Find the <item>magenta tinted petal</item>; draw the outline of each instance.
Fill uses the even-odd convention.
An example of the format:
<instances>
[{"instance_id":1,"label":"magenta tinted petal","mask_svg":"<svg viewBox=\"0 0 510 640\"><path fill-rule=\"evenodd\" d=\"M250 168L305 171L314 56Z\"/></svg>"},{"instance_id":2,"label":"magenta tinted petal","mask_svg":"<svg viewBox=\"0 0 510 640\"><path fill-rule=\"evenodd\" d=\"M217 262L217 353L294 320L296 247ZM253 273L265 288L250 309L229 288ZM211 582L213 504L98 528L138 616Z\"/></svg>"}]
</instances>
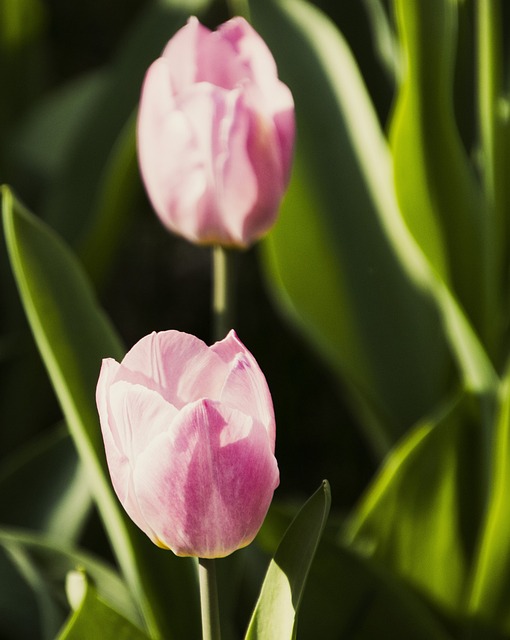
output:
<instances>
[{"instance_id":1,"label":"magenta tinted petal","mask_svg":"<svg viewBox=\"0 0 510 640\"><path fill-rule=\"evenodd\" d=\"M233 329L227 337L211 346L211 350L213 351L228 364L228 373L219 397L220 401L249 415L256 417L266 428L268 432L273 451L275 443L275 419L271 395L264 375L255 359L248 349L242 343Z\"/></svg>"},{"instance_id":2,"label":"magenta tinted petal","mask_svg":"<svg viewBox=\"0 0 510 640\"><path fill-rule=\"evenodd\" d=\"M177 554L207 557L222 557L249 543L256 534L264 518L279 480L277 465L269 445L267 433L264 427L241 413L207 401L202 401L183 409L174 423L174 434L157 439L138 460L135 477L135 489L145 519L152 523L157 538Z\"/></svg>"},{"instance_id":3,"label":"magenta tinted petal","mask_svg":"<svg viewBox=\"0 0 510 640\"><path fill-rule=\"evenodd\" d=\"M277 73L276 65L273 57L267 46L263 40L253 28L246 21L241 18L234 18L219 27L218 32L224 40L229 42L235 54L235 58L240 61L249 72L249 76L251 81L258 86L265 89L268 84L272 85L276 79Z\"/></svg>"}]
</instances>

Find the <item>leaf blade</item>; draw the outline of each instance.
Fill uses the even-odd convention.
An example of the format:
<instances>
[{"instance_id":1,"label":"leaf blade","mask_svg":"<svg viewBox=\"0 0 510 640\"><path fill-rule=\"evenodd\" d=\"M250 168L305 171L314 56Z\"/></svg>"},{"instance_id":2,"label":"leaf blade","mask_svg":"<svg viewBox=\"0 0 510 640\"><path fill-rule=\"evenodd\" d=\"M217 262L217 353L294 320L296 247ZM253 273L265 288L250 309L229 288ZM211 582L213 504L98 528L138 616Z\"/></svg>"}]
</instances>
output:
<instances>
[{"instance_id":1,"label":"leaf blade","mask_svg":"<svg viewBox=\"0 0 510 640\"><path fill-rule=\"evenodd\" d=\"M244 640L262 640L277 637L282 640L295 638L297 617L307 577L328 517L331 501L329 485L325 480L322 485L307 502L291 524L284 536L269 567L246 635Z\"/></svg>"}]
</instances>

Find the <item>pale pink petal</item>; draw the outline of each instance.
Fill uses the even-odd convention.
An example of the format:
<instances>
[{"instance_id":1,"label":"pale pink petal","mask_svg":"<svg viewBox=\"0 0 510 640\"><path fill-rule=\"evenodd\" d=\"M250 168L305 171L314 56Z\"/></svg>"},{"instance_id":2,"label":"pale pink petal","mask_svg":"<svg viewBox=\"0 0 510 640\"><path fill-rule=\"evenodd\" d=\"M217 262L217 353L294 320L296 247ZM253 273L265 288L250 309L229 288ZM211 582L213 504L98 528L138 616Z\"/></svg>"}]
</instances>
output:
<instances>
[{"instance_id":1,"label":"pale pink petal","mask_svg":"<svg viewBox=\"0 0 510 640\"><path fill-rule=\"evenodd\" d=\"M201 401L184 408L173 423L172 433L160 437L138 458L134 480L137 497L145 519L151 523L157 539L177 554L207 557L222 557L250 543L260 527L264 518L279 480L278 468L264 426L241 413L208 401Z\"/></svg>"},{"instance_id":2,"label":"pale pink petal","mask_svg":"<svg viewBox=\"0 0 510 640\"><path fill-rule=\"evenodd\" d=\"M217 355L224 363L232 363L236 358L238 354L243 354L248 355L252 358L254 358L238 337L234 329L231 329L226 337L210 346L209 349Z\"/></svg>"},{"instance_id":3,"label":"pale pink petal","mask_svg":"<svg viewBox=\"0 0 510 640\"><path fill-rule=\"evenodd\" d=\"M178 411L172 404L168 402L157 392L138 384L132 384L128 382L120 381L111 385L109 394L110 398L110 414L118 428L118 433L122 446L122 450L131 461L136 459L139 454L143 452L150 442L161 433L168 431Z\"/></svg>"},{"instance_id":4,"label":"pale pink petal","mask_svg":"<svg viewBox=\"0 0 510 640\"><path fill-rule=\"evenodd\" d=\"M215 399L219 397L223 383L228 371L222 361L203 341L192 335L171 330L152 334L141 339L128 353L123 360L116 379L142 385L157 391L170 403L178 409L188 403L204 397Z\"/></svg>"},{"instance_id":5,"label":"pale pink petal","mask_svg":"<svg viewBox=\"0 0 510 640\"><path fill-rule=\"evenodd\" d=\"M256 31L251 27L247 21L240 17L236 17L226 22L218 28L218 32L224 40L229 42L233 51L232 57L241 62L245 70L245 77L255 84L270 98L277 75L277 71L274 59L266 44Z\"/></svg>"},{"instance_id":6,"label":"pale pink petal","mask_svg":"<svg viewBox=\"0 0 510 640\"><path fill-rule=\"evenodd\" d=\"M267 429L273 452L275 447L275 418L271 395L264 375L254 357L238 338L234 330L231 330L225 339L212 345L211 349L227 363L229 368L229 373L226 378L219 398L221 402L246 414L252 416L262 423Z\"/></svg>"},{"instance_id":7,"label":"pale pink petal","mask_svg":"<svg viewBox=\"0 0 510 640\"><path fill-rule=\"evenodd\" d=\"M199 22L196 17L190 17L186 25L179 30L170 40L163 51L162 55L169 63L167 68L169 72L168 81L174 94L182 91L187 87L197 81L199 72L198 63L199 52L208 40L211 33L208 29Z\"/></svg>"},{"instance_id":8,"label":"pale pink petal","mask_svg":"<svg viewBox=\"0 0 510 640\"><path fill-rule=\"evenodd\" d=\"M207 196L209 168L195 130L187 115L177 108L168 79L170 73L168 60L161 58L153 63L147 73L142 92L137 127L137 143L139 163L143 180L154 208L164 224L170 229L191 237L196 234L195 211L204 207L203 199Z\"/></svg>"},{"instance_id":9,"label":"pale pink petal","mask_svg":"<svg viewBox=\"0 0 510 640\"><path fill-rule=\"evenodd\" d=\"M275 105L274 117L274 121L277 132L280 145L281 161L283 169L283 173L284 187L286 188L290 179L293 158L295 134L295 124L294 105L292 95L287 86L280 82L280 93L282 96L282 104Z\"/></svg>"},{"instance_id":10,"label":"pale pink petal","mask_svg":"<svg viewBox=\"0 0 510 640\"><path fill-rule=\"evenodd\" d=\"M114 359L110 358L103 359L98 381L96 388L96 402L104 438L108 440L108 446L122 450L122 446L117 433L117 427L113 419L110 414L109 397L109 390L118 373L120 366Z\"/></svg>"},{"instance_id":11,"label":"pale pink petal","mask_svg":"<svg viewBox=\"0 0 510 640\"><path fill-rule=\"evenodd\" d=\"M258 367L254 368L246 356L240 355L232 366L229 376L225 382L219 401L226 406L236 409L247 415L251 416L262 424L267 430L272 451L275 449L275 420L271 396L264 376Z\"/></svg>"},{"instance_id":12,"label":"pale pink petal","mask_svg":"<svg viewBox=\"0 0 510 640\"><path fill-rule=\"evenodd\" d=\"M96 397L107 463L114 489L123 507L131 518L148 536L152 537L152 530L142 515L133 491L132 474L132 462L129 458L124 448L124 440L121 434L125 426L121 423L117 424L110 405L110 392L112 383L119 370L120 366L114 359L104 359L102 365L96 392Z\"/></svg>"}]
</instances>

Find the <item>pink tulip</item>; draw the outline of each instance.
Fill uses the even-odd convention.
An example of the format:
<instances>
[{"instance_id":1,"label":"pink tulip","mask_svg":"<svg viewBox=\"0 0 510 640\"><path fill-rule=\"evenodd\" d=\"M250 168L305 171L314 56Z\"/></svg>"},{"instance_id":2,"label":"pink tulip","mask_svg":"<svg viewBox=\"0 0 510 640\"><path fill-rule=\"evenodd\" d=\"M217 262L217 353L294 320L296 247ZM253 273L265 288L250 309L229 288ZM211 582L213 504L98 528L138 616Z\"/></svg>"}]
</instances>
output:
<instances>
[{"instance_id":1,"label":"pink tulip","mask_svg":"<svg viewBox=\"0 0 510 640\"><path fill-rule=\"evenodd\" d=\"M289 181L294 137L294 106L290 90L278 79L275 62L265 43L243 18L233 18L213 32L201 25L195 17L169 41L161 56L149 68L143 85L138 118L138 155L143 180L155 211L170 230L196 243L247 246L265 234L275 222L280 202Z\"/></svg>"},{"instance_id":2,"label":"pink tulip","mask_svg":"<svg viewBox=\"0 0 510 640\"><path fill-rule=\"evenodd\" d=\"M97 388L97 401L108 466L115 491L126 512L154 543L180 556L223 557L251 543L262 524L279 481L279 472L274 454L275 440L275 423L271 397L265 378L256 361L232 330L224 340L209 347L196 337L176 331L168 331L144 336L127 354L120 364L111 358L103 361Z\"/></svg>"}]
</instances>

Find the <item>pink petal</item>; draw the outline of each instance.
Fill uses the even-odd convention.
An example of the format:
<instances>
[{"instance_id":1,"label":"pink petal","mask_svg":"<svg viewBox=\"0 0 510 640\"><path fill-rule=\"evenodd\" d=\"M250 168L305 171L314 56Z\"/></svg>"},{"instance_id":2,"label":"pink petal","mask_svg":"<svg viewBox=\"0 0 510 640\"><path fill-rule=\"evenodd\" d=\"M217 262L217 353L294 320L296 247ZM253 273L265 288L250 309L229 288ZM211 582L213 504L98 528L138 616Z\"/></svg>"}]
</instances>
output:
<instances>
[{"instance_id":1,"label":"pink petal","mask_svg":"<svg viewBox=\"0 0 510 640\"><path fill-rule=\"evenodd\" d=\"M110 408L109 393L112 382L119 369L120 365L113 359L104 359L102 366L96 392L97 403L107 463L113 487L125 510L131 518L149 537L153 537L153 532L143 517L133 490L132 471L132 462L126 454L123 444L123 440L119 432L118 427Z\"/></svg>"},{"instance_id":2,"label":"pink petal","mask_svg":"<svg viewBox=\"0 0 510 640\"><path fill-rule=\"evenodd\" d=\"M271 395L264 375L254 357L239 340L236 333L232 330L225 339L215 344L211 347L229 366L229 373L225 381L219 398L220 402L238 410L245 414L253 417L262 423L267 429L273 452L274 452L276 431L274 411Z\"/></svg>"},{"instance_id":3,"label":"pink petal","mask_svg":"<svg viewBox=\"0 0 510 640\"><path fill-rule=\"evenodd\" d=\"M215 399L219 397L222 385L228 370L219 357L202 341L194 336L177 331L170 330L151 334L141 339L126 355L115 379L120 379L158 391L162 397L178 409L188 403L204 397Z\"/></svg>"},{"instance_id":4,"label":"pink petal","mask_svg":"<svg viewBox=\"0 0 510 640\"><path fill-rule=\"evenodd\" d=\"M196 17L190 17L186 25L179 30L170 40L163 51L162 55L168 62L168 81L174 94L179 93L192 84L197 81L198 71L198 52L202 49L209 38L211 32L198 21Z\"/></svg>"},{"instance_id":5,"label":"pink petal","mask_svg":"<svg viewBox=\"0 0 510 640\"><path fill-rule=\"evenodd\" d=\"M160 434L169 430L178 410L157 392L140 385L120 381L113 384L110 388L110 422L113 420L117 427L118 438L121 444L121 449L132 462L138 455L143 452L149 443Z\"/></svg>"},{"instance_id":6,"label":"pink petal","mask_svg":"<svg viewBox=\"0 0 510 640\"><path fill-rule=\"evenodd\" d=\"M190 237L196 234L195 209L203 207L202 200L207 196L208 180L208 169L198 140L187 115L176 107L169 80L170 71L166 59L161 58L154 62L147 73L142 92L137 127L137 142L139 163L142 177L154 208L165 225L172 230L176 230Z\"/></svg>"},{"instance_id":7,"label":"pink petal","mask_svg":"<svg viewBox=\"0 0 510 640\"><path fill-rule=\"evenodd\" d=\"M277 76L277 71L274 59L266 44L256 31L251 27L247 21L240 17L235 17L217 28L221 38L229 43L233 51L232 57L241 62L245 70L245 77L249 77L250 81L258 85L267 96L271 96Z\"/></svg>"},{"instance_id":8,"label":"pink petal","mask_svg":"<svg viewBox=\"0 0 510 640\"><path fill-rule=\"evenodd\" d=\"M96 388L96 400L101 426L105 440L108 439L109 446L114 446L120 449L120 442L118 439L116 425L114 421L110 421L109 392L110 386L115 379L121 365L111 358L103 359L98 381Z\"/></svg>"},{"instance_id":9,"label":"pink petal","mask_svg":"<svg viewBox=\"0 0 510 640\"><path fill-rule=\"evenodd\" d=\"M206 557L222 557L251 542L261 525L279 481L278 471L265 428L257 422L235 410L204 400L184 408L173 423L173 433L158 437L143 454L138 457L134 479L136 493L146 521L150 523L159 542L172 549L176 554Z\"/></svg>"}]
</instances>

